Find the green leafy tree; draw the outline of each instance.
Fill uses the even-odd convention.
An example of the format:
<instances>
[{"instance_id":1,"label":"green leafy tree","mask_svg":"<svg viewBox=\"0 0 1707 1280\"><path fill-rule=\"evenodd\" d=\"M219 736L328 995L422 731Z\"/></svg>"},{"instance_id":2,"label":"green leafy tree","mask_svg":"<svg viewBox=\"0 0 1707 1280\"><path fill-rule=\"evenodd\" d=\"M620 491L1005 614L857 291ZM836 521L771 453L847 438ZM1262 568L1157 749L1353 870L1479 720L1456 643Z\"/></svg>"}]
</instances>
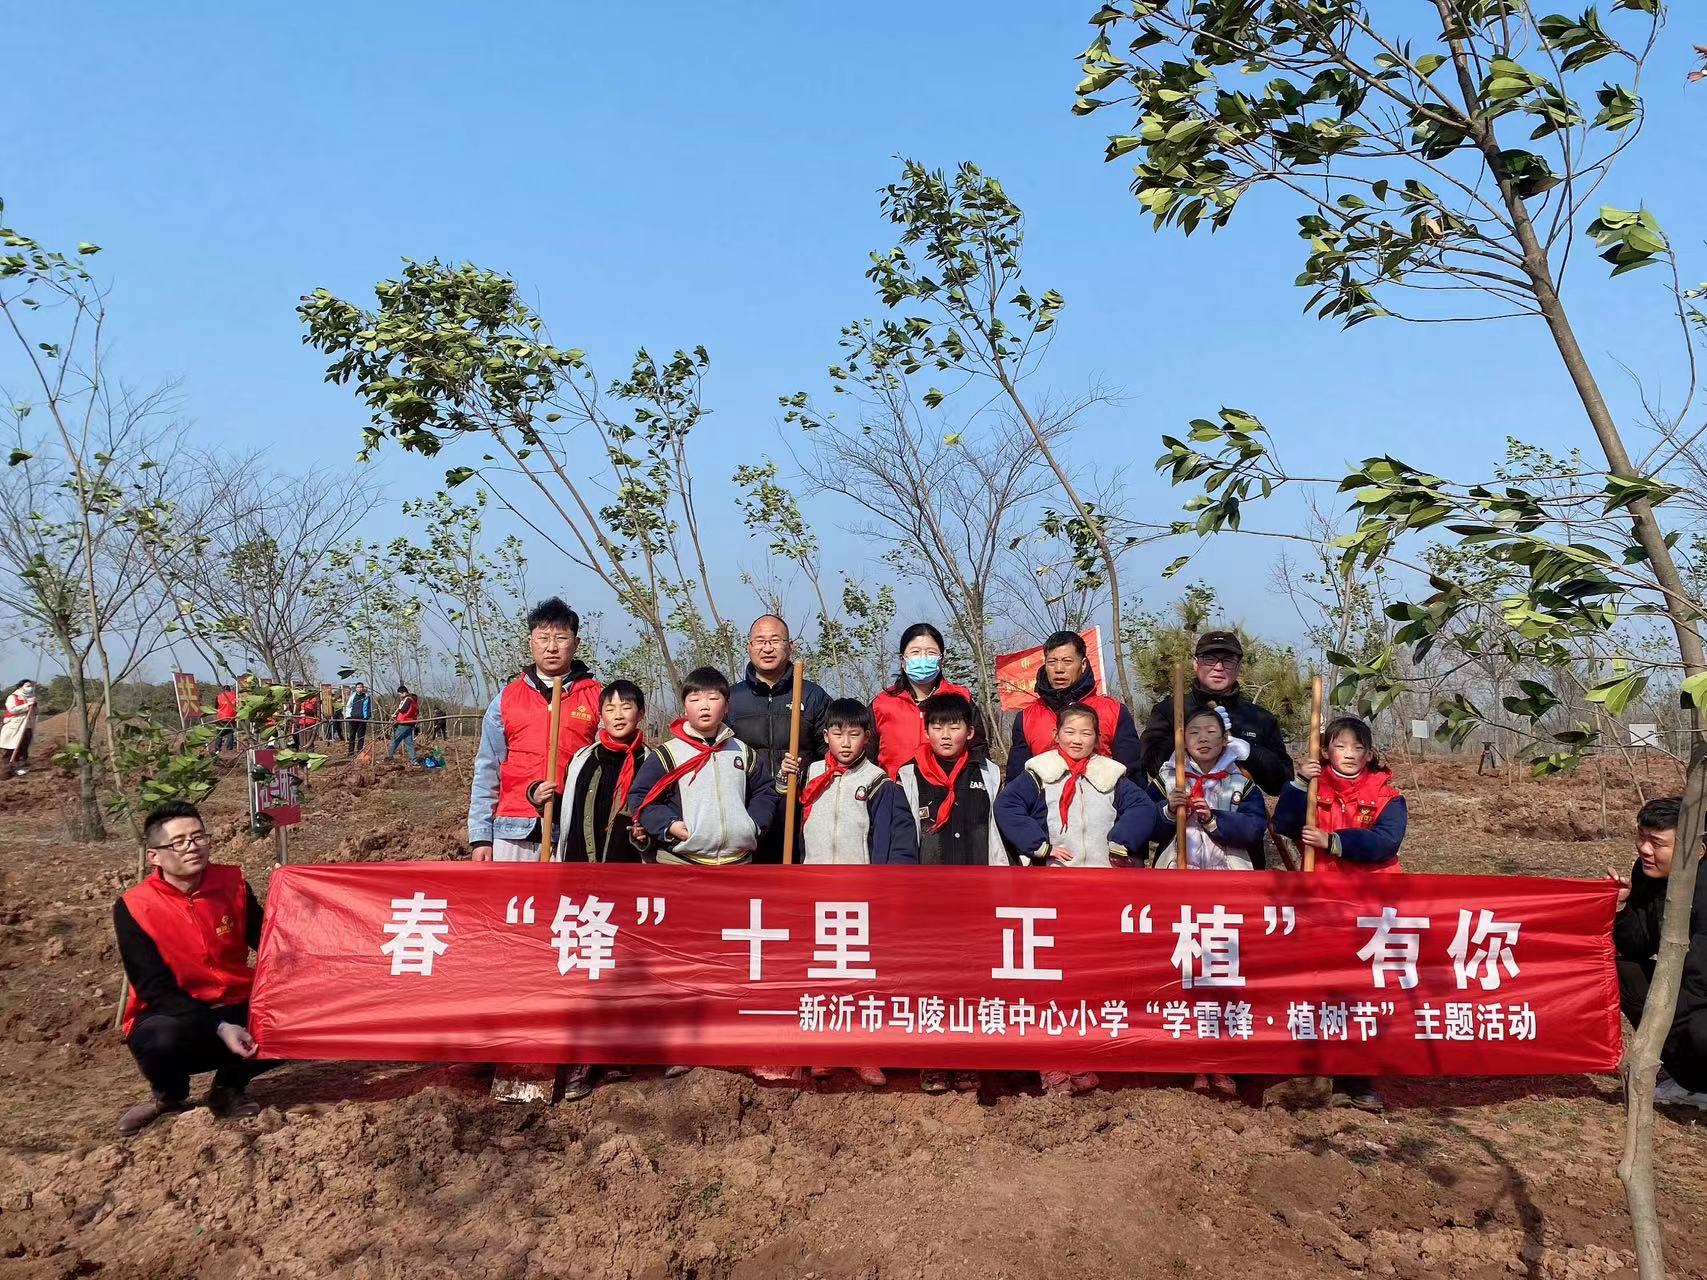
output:
<instances>
[{"instance_id":1,"label":"green leafy tree","mask_svg":"<svg viewBox=\"0 0 1707 1280\"><path fill-rule=\"evenodd\" d=\"M1660 0L1615 0L1612 15L1544 13L1510 0L1431 0L1402 28L1367 0L1278 0L1230 5L1213 0L1133 0L1097 10L1075 111L1122 110L1137 116L1132 130L1110 138L1107 157L1135 160L1133 190L1159 228L1224 227L1250 190L1270 187L1297 202L1310 309L1350 326L1383 317L1414 321L1538 318L1580 402L1604 462L1549 480L1457 482L1393 456L1368 458L1338 481L1355 525L1335 541L1345 567L1418 560L1412 544L1450 535L1512 572L1499 605L1515 662L1549 674L1503 700L1506 713L1538 726L1561 700L1558 686L1587 644L1609 661L1610 673L1588 696L1610 711L1627 706L1654 677L1680 676L1685 697L1707 694L1701 603L1655 510L1676 491L1662 476L1669 457L1633 459L1559 292L1575 237L1589 237L1615 276L1655 263L1678 275L1671 243L1651 211L1593 204L1644 120L1639 77L1664 18ZM1657 977L1628 1064L1630 1123L1622 1176L1628 1189L1643 1280L1664 1273L1652 1174L1652 1081L1675 1005L1700 842L1686 841L1670 879ZM1166 438L1161 467L1179 484L1194 484L1197 533L1239 529L1245 501L1304 479L1279 465L1268 430L1249 412L1224 408L1217 419L1195 420L1187 439ZM1433 574L1427 596L1392 603L1396 643L1424 655L1484 603L1472 583ZM1632 622L1651 617L1670 626L1670 661L1620 649ZM1696 745L1682 829L1699 830L1707 804L1707 747ZM1593 729L1556 730L1541 768L1570 765L1594 739ZM1391 667L1377 658L1345 668L1358 688L1374 686L1376 703L1397 695ZM1481 709L1460 698L1448 708L1448 733L1461 738L1485 720ZM1677 416L1658 424L1674 452L1690 396ZM1693 342L1686 299L1674 288L1685 343Z\"/></svg>"},{"instance_id":2,"label":"green leafy tree","mask_svg":"<svg viewBox=\"0 0 1707 1280\"><path fill-rule=\"evenodd\" d=\"M401 278L378 283L375 309L365 309L319 288L298 307L307 343L331 358L327 381L353 384L373 416L363 435L365 457L390 438L407 451L432 457L451 444L490 448L474 463L446 471L448 489L478 477L492 494L565 557L594 574L655 642L672 684L678 683L672 618L696 641L733 660L733 631L717 610L706 571L687 438L703 415L701 396L709 358L700 346L661 362L642 349L625 377L603 384L581 350L553 345L541 317L523 302L512 279L472 266L406 261ZM525 513L526 502L541 502L551 514L546 527ZM701 623L696 600L713 625Z\"/></svg>"}]
</instances>

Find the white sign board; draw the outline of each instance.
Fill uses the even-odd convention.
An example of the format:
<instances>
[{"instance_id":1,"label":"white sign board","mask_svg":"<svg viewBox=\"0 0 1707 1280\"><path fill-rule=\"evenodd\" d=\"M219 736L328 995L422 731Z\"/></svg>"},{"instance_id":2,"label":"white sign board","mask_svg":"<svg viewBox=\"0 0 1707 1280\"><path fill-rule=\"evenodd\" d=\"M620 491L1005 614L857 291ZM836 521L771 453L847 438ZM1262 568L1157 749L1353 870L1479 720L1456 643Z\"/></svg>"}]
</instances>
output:
<instances>
[{"instance_id":1,"label":"white sign board","mask_svg":"<svg viewBox=\"0 0 1707 1280\"><path fill-rule=\"evenodd\" d=\"M1431 736L1427 720L1413 719L1410 723L1410 734L1413 739L1426 740Z\"/></svg>"},{"instance_id":2,"label":"white sign board","mask_svg":"<svg viewBox=\"0 0 1707 1280\"><path fill-rule=\"evenodd\" d=\"M1627 726L1630 745L1636 747L1660 748L1662 745L1658 725L1651 723L1632 723Z\"/></svg>"}]
</instances>

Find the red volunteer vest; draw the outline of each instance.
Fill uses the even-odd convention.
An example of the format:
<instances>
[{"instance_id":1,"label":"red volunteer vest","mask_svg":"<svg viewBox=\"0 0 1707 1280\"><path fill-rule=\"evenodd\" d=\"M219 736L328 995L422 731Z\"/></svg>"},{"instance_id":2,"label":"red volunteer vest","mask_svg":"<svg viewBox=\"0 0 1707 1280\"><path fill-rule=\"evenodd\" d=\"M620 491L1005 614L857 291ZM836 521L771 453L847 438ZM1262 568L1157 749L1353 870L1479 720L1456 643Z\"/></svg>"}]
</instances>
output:
<instances>
[{"instance_id":1,"label":"red volunteer vest","mask_svg":"<svg viewBox=\"0 0 1707 1280\"><path fill-rule=\"evenodd\" d=\"M507 685L500 696L500 709L508 752L499 769L499 794L494 816L514 818L536 817L538 812L526 796L530 786L546 778L550 712L549 699L523 675ZM587 675L563 689L560 712L558 770L553 786L560 790L574 753L592 743L598 731L601 683Z\"/></svg>"},{"instance_id":2,"label":"red volunteer vest","mask_svg":"<svg viewBox=\"0 0 1707 1280\"><path fill-rule=\"evenodd\" d=\"M218 694L216 702L216 714L219 722L230 722L235 721L237 713L237 696L235 692L223 691Z\"/></svg>"},{"instance_id":3,"label":"red volunteer vest","mask_svg":"<svg viewBox=\"0 0 1707 1280\"><path fill-rule=\"evenodd\" d=\"M195 894L184 894L156 872L125 893L122 900L133 918L154 943L181 988L192 997L216 1006L228 1006L249 1000L254 972L248 960L246 891L242 869L235 865L209 864ZM127 1038L137 1016L147 1008L132 987L128 995L121 1028Z\"/></svg>"},{"instance_id":4,"label":"red volunteer vest","mask_svg":"<svg viewBox=\"0 0 1707 1280\"><path fill-rule=\"evenodd\" d=\"M1391 786L1391 772L1366 770L1354 779L1346 779L1324 766L1318 787L1317 826L1327 832L1372 828L1389 802L1400 794ZM1336 857L1318 849L1316 866L1318 871L1326 870L1355 874L1379 874L1400 872L1399 861L1396 857L1382 863L1362 863Z\"/></svg>"},{"instance_id":5,"label":"red volunteer vest","mask_svg":"<svg viewBox=\"0 0 1707 1280\"><path fill-rule=\"evenodd\" d=\"M878 764L893 778L897 777L900 769L912 760L925 740L923 712L906 687L899 690L891 688L879 693L871 704L874 725L878 738ZM977 706L969 690L943 678L933 692L961 695Z\"/></svg>"},{"instance_id":6,"label":"red volunteer vest","mask_svg":"<svg viewBox=\"0 0 1707 1280\"><path fill-rule=\"evenodd\" d=\"M419 702L413 695L406 695L400 704L396 716L396 724L411 724L418 722L419 710Z\"/></svg>"},{"instance_id":7,"label":"red volunteer vest","mask_svg":"<svg viewBox=\"0 0 1707 1280\"><path fill-rule=\"evenodd\" d=\"M1058 721L1056 711L1038 698L1021 712L1021 729L1033 755L1040 755L1054 748ZM1103 694L1093 694L1079 700L1096 712L1098 726L1097 755L1112 756L1112 745L1122 705L1116 700Z\"/></svg>"}]
</instances>

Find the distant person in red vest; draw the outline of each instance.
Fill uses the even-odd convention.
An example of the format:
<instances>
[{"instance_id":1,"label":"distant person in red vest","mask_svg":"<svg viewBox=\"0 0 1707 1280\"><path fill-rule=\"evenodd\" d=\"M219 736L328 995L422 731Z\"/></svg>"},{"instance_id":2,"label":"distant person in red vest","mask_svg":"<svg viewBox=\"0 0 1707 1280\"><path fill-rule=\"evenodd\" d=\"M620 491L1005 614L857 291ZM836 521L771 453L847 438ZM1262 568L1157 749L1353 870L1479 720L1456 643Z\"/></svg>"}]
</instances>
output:
<instances>
[{"instance_id":1,"label":"distant person in red vest","mask_svg":"<svg viewBox=\"0 0 1707 1280\"><path fill-rule=\"evenodd\" d=\"M1059 712L1075 704L1091 707L1097 718L1097 739L1094 754L1113 758L1127 770L1128 776L1142 786L1142 746L1131 711L1118 700L1099 691L1083 639L1076 631L1057 631L1043 642L1043 662L1036 679L1037 701L1015 714L1011 747L1004 773L1004 782L1014 782L1032 757L1055 749Z\"/></svg>"},{"instance_id":2,"label":"distant person in red vest","mask_svg":"<svg viewBox=\"0 0 1707 1280\"><path fill-rule=\"evenodd\" d=\"M419 719L419 700L401 683L397 691L400 700L395 716L395 728L387 755L388 759L395 756L400 746L406 747L410 763L420 764L415 745L415 736Z\"/></svg>"},{"instance_id":3,"label":"distant person in red vest","mask_svg":"<svg viewBox=\"0 0 1707 1280\"><path fill-rule=\"evenodd\" d=\"M923 703L935 694L961 695L974 708L971 740L976 747L986 745L981 721L971 691L946 679L941 672L945 648L940 630L928 623L917 623L904 630L899 644L900 670L894 683L875 697L871 704L878 764L894 779L904 765L911 763L926 741Z\"/></svg>"},{"instance_id":4,"label":"distant person in red vest","mask_svg":"<svg viewBox=\"0 0 1707 1280\"><path fill-rule=\"evenodd\" d=\"M498 694L485 713L474 766L467 820L468 841L475 861L536 861L539 854L540 818L546 798L554 792L561 796L565 775L577 752L593 743L599 727L601 685L578 658L579 615L561 599L553 597L537 605L526 618L532 662ZM547 781L551 678L562 678L557 776Z\"/></svg>"},{"instance_id":5,"label":"distant person in red vest","mask_svg":"<svg viewBox=\"0 0 1707 1280\"><path fill-rule=\"evenodd\" d=\"M253 1061L257 1045L246 1027L253 972L248 953L259 944L263 914L239 867L209 863L212 841L194 804L172 800L151 810L143 825L149 876L115 903L113 915L118 947L130 988L122 1028L127 1043L151 1088L151 1098L128 1109L119 1120L120 1133L130 1137L163 1115L186 1109L191 1075L211 1071L215 1074L207 1105L223 1118L257 1115L260 1107L245 1093L249 1082L265 1065Z\"/></svg>"},{"instance_id":6,"label":"distant person in red vest","mask_svg":"<svg viewBox=\"0 0 1707 1280\"><path fill-rule=\"evenodd\" d=\"M317 694L309 693L298 705L297 723L294 736L296 750L301 751L313 743L319 724L319 702Z\"/></svg>"},{"instance_id":7,"label":"distant person in red vest","mask_svg":"<svg viewBox=\"0 0 1707 1280\"><path fill-rule=\"evenodd\" d=\"M213 746L214 753L218 754L227 744L234 751L237 745L236 725L238 708L238 694L233 686L224 686L218 694L216 700L216 722L218 729Z\"/></svg>"}]
</instances>

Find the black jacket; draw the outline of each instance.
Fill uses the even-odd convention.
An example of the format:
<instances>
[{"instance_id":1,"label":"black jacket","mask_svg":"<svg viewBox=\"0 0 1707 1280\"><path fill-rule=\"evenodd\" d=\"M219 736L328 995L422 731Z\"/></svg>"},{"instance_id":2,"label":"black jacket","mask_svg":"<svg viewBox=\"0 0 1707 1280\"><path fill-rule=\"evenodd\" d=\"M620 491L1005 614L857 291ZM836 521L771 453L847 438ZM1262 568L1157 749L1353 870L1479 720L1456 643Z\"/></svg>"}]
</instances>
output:
<instances>
[{"instance_id":1,"label":"black jacket","mask_svg":"<svg viewBox=\"0 0 1707 1280\"><path fill-rule=\"evenodd\" d=\"M1653 879L1643 874L1638 860L1631 873L1631 893L1624 908L1616 915L1612 932L1617 955L1622 959L1650 960L1657 956L1668 881ZM1690 942L1678 998L1676 1020L1681 1021L1707 1008L1707 876L1698 874L1689 931Z\"/></svg>"},{"instance_id":2,"label":"black jacket","mask_svg":"<svg viewBox=\"0 0 1707 1280\"><path fill-rule=\"evenodd\" d=\"M780 683L773 685L763 682L749 662L744 678L732 686L726 722L737 738L755 751L774 776L788 750L791 714L793 678L792 668L788 669ZM800 749L802 779L808 765L824 755L823 732L829 697L824 689L807 679L803 689Z\"/></svg>"},{"instance_id":3,"label":"black jacket","mask_svg":"<svg viewBox=\"0 0 1707 1280\"><path fill-rule=\"evenodd\" d=\"M1203 707L1220 705L1228 711L1233 734L1249 742L1250 753L1246 766L1252 778L1263 792L1274 797L1294 776L1294 768L1277 720L1270 712L1245 698L1237 686L1225 693L1209 694L1193 682L1186 693L1186 716L1191 716ZM1157 703L1142 734L1142 768L1146 777L1153 777L1173 750L1173 700L1170 694Z\"/></svg>"}]
</instances>

